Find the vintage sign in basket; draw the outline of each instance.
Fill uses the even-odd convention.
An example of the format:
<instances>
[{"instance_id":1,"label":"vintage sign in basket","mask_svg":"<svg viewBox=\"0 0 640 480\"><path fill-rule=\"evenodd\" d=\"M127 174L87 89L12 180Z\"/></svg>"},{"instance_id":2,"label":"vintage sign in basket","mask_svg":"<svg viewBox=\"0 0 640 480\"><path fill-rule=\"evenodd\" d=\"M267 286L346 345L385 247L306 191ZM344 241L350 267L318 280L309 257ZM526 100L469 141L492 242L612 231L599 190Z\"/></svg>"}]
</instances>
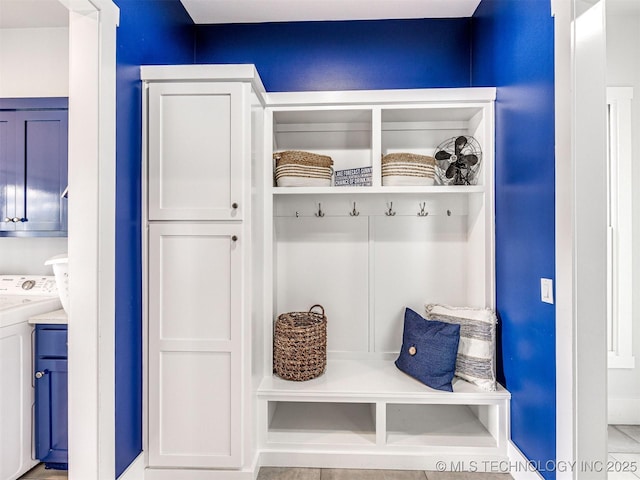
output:
<instances>
[{"instance_id":1,"label":"vintage sign in basket","mask_svg":"<svg viewBox=\"0 0 640 480\"><path fill-rule=\"evenodd\" d=\"M327 318L324 313L324 308L320 305L314 305L306 312L290 312L279 315L275 323L273 357L273 367L274 373L283 379L297 381L306 381L317 377L325 371L326 364ZM317 307L321 309L321 313L312 311Z\"/></svg>"}]
</instances>

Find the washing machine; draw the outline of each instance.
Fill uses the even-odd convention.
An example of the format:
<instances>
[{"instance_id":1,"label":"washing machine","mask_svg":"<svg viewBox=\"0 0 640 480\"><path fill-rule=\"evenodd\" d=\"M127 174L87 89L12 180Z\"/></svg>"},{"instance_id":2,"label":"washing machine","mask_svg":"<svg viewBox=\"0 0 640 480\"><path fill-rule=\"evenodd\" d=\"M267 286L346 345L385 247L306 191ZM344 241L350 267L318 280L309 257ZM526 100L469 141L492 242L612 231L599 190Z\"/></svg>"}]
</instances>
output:
<instances>
[{"instance_id":1,"label":"washing machine","mask_svg":"<svg viewBox=\"0 0 640 480\"><path fill-rule=\"evenodd\" d=\"M0 446L0 480L14 480L18 478L38 463L33 453L33 408L34 404L33 361L33 326L28 323L29 317L57 310L61 307L54 276L14 275L0 275Z\"/></svg>"}]
</instances>

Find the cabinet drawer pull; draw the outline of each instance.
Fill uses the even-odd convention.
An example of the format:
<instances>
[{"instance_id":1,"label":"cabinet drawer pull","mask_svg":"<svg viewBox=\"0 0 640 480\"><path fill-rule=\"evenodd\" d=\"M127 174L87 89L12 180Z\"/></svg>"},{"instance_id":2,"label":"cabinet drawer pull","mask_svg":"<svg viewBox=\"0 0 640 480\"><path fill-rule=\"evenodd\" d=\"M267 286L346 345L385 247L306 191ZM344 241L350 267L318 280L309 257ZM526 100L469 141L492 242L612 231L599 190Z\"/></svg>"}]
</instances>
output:
<instances>
[{"instance_id":1,"label":"cabinet drawer pull","mask_svg":"<svg viewBox=\"0 0 640 480\"><path fill-rule=\"evenodd\" d=\"M236 204L235 201L232 205L233 210L234 209L238 209L239 206L237 202Z\"/></svg>"},{"instance_id":2,"label":"cabinet drawer pull","mask_svg":"<svg viewBox=\"0 0 640 480\"><path fill-rule=\"evenodd\" d=\"M48 373L48 371L46 370L42 371L37 371L35 374L35 378L37 379L41 379L44 375Z\"/></svg>"},{"instance_id":3,"label":"cabinet drawer pull","mask_svg":"<svg viewBox=\"0 0 640 480\"><path fill-rule=\"evenodd\" d=\"M232 241L235 242L239 239L238 238L236 235L233 235L231 238Z\"/></svg>"}]
</instances>

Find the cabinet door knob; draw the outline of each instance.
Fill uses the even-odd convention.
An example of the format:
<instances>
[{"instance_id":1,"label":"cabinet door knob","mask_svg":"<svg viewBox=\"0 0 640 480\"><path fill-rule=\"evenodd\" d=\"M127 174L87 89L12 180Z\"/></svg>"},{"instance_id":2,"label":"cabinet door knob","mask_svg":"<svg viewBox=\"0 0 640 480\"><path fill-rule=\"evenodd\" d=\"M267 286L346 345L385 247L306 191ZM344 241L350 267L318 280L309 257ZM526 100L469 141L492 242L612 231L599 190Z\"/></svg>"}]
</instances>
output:
<instances>
[{"instance_id":1,"label":"cabinet door knob","mask_svg":"<svg viewBox=\"0 0 640 480\"><path fill-rule=\"evenodd\" d=\"M238 203L233 202L235 203L232 204L232 208L234 209L238 209L238 205L239 207Z\"/></svg>"},{"instance_id":2,"label":"cabinet door knob","mask_svg":"<svg viewBox=\"0 0 640 480\"><path fill-rule=\"evenodd\" d=\"M12 220L12 222L17 223L21 222L21 219L18 217L14 217Z\"/></svg>"},{"instance_id":3,"label":"cabinet door knob","mask_svg":"<svg viewBox=\"0 0 640 480\"><path fill-rule=\"evenodd\" d=\"M9 217L5 217L4 222L12 222L12 219Z\"/></svg>"},{"instance_id":4,"label":"cabinet door knob","mask_svg":"<svg viewBox=\"0 0 640 480\"><path fill-rule=\"evenodd\" d=\"M238 238L236 235L233 235L231 238L232 241L235 242L239 239Z\"/></svg>"},{"instance_id":5,"label":"cabinet door knob","mask_svg":"<svg viewBox=\"0 0 640 480\"><path fill-rule=\"evenodd\" d=\"M47 373L46 370L44 371L38 371L35 373L35 377L36 379L40 379Z\"/></svg>"}]
</instances>

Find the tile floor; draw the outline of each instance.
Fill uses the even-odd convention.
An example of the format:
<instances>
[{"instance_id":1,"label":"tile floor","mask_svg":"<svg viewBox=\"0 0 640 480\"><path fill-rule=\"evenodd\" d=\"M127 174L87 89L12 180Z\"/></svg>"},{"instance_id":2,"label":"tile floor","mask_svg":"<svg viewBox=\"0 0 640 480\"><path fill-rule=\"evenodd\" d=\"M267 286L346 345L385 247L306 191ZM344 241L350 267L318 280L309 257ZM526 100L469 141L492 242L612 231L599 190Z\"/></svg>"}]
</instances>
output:
<instances>
[{"instance_id":1,"label":"tile floor","mask_svg":"<svg viewBox=\"0 0 640 480\"><path fill-rule=\"evenodd\" d=\"M608 467L615 471L610 471L608 475L608 480L640 480L640 425L609 425L608 429L609 463Z\"/></svg>"},{"instance_id":2,"label":"tile floor","mask_svg":"<svg viewBox=\"0 0 640 480\"><path fill-rule=\"evenodd\" d=\"M495 474L471 473L433 472L397 470L365 470L341 469L287 468L261 467L257 480L512 480L511 476L507 474Z\"/></svg>"},{"instance_id":3,"label":"tile floor","mask_svg":"<svg viewBox=\"0 0 640 480\"><path fill-rule=\"evenodd\" d=\"M59 470L48 469L48 470L44 468L44 464L39 464L21 477L20 476L19 480L66 480L68 477L67 471Z\"/></svg>"},{"instance_id":4,"label":"tile floor","mask_svg":"<svg viewBox=\"0 0 640 480\"><path fill-rule=\"evenodd\" d=\"M467 473L384 470L362 470L262 467L259 473L258 480L508 480L512 478L509 474L487 473ZM617 466L621 471L609 471L608 480L640 480L640 425L609 425L608 430L609 454L609 466L615 470ZM46 470L41 463L18 480L67 480L67 471Z\"/></svg>"}]
</instances>

